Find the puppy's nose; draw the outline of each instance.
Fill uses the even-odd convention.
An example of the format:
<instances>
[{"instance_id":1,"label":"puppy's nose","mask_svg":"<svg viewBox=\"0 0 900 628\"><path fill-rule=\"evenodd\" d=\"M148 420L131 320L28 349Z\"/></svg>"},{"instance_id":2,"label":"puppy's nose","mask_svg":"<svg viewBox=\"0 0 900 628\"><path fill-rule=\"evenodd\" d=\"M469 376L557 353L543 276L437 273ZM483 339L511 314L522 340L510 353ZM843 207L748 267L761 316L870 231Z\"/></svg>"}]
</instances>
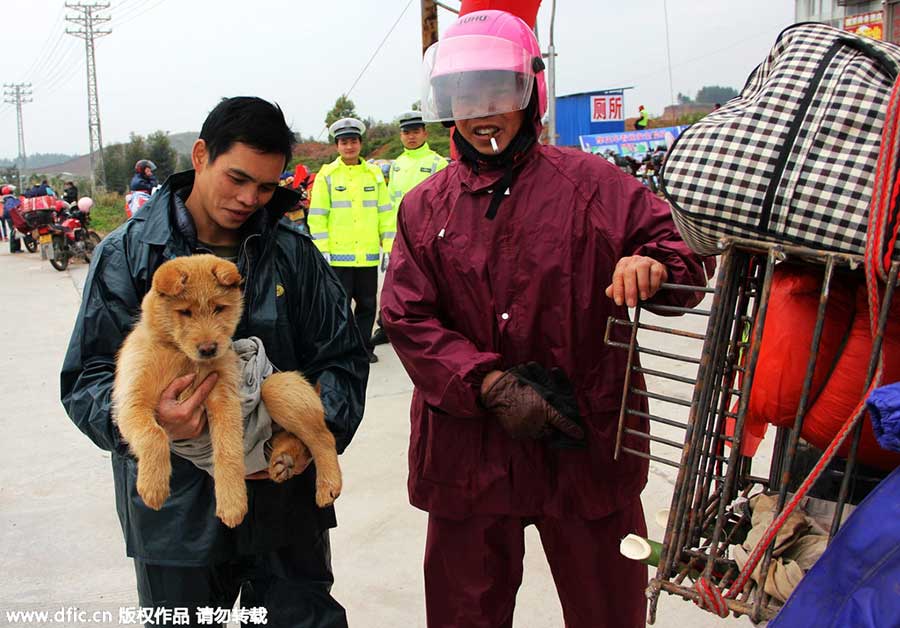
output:
<instances>
[{"instance_id":1,"label":"puppy's nose","mask_svg":"<svg viewBox=\"0 0 900 628\"><path fill-rule=\"evenodd\" d=\"M205 358L210 358L215 356L217 351L218 346L216 342L208 342L197 346L200 357Z\"/></svg>"}]
</instances>

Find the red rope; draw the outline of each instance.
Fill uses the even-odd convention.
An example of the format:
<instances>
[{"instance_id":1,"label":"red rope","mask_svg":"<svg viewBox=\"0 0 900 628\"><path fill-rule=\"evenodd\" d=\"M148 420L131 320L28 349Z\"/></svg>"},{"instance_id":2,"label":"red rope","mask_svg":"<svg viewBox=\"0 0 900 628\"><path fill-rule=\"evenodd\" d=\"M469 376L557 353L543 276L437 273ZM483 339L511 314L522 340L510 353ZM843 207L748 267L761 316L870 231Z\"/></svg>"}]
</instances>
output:
<instances>
[{"instance_id":1,"label":"red rope","mask_svg":"<svg viewBox=\"0 0 900 628\"><path fill-rule=\"evenodd\" d=\"M701 596L699 601L695 600L695 604L703 609L714 613L723 618L728 616L728 608L727 603L723 597L720 589L702 577L694 583L694 590Z\"/></svg>"},{"instance_id":2,"label":"red rope","mask_svg":"<svg viewBox=\"0 0 900 628\"><path fill-rule=\"evenodd\" d=\"M739 576L732 585L725 597L731 599L735 598L744 587L768 547L784 524L787 519L821 474L826 465L832 460L850 432L865 412L865 400L874 388L878 386L881 378L881 365L879 365L876 375L866 393L852 415L847 420L812 471L780 514L772 522L752 552Z\"/></svg>"},{"instance_id":3,"label":"red rope","mask_svg":"<svg viewBox=\"0 0 900 628\"><path fill-rule=\"evenodd\" d=\"M900 92L900 78L893 85L886 113L885 126L882 133L882 140L876 167L872 204L871 207L877 211L870 210L867 244L867 258L871 249L882 241L883 231L883 221L885 217L885 209L890 197L886 195L891 189L891 176L896 145L895 141L898 128L898 120L897 111Z\"/></svg>"},{"instance_id":4,"label":"red rope","mask_svg":"<svg viewBox=\"0 0 900 628\"><path fill-rule=\"evenodd\" d=\"M879 296L879 275L884 276L885 267L882 258L882 252L885 248L886 229L885 225L893 209L893 202L896 192L896 187L900 182L892 180L895 167L894 160L896 154L900 104L900 77L894 83L885 116L885 124L876 169L872 203L870 207L865 256L866 262L866 280L868 295L871 333L874 338L880 311ZM889 260L893 251L886 251Z\"/></svg>"}]
</instances>

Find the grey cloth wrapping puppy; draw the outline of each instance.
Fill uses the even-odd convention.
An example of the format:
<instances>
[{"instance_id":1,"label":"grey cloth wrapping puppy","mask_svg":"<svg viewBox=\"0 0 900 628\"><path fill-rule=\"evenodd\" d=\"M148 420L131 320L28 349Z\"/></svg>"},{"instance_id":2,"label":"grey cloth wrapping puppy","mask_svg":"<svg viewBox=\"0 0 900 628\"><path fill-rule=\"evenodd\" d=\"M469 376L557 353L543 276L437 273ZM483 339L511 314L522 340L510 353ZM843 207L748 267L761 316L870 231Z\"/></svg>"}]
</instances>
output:
<instances>
[{"instance_id":1,"label":"grey cloth wrapping puppy","mask_svg":"<svg viewBox=\"0 0 900 628\"><path fill-rule=\"evenodd\" d=\"M243 447L247 475L269 468L266 456L266 446L273 433L273 422L261 398L261 384L275 370L266 355L264 345L257 336L233 341L233 347L241 362L241 377L239 388L244 425ZM211 438L207 424L198 438L171 441L171 450L176 454L188 460L211 475L213 466Z\"/></svg>"}]
</instances>

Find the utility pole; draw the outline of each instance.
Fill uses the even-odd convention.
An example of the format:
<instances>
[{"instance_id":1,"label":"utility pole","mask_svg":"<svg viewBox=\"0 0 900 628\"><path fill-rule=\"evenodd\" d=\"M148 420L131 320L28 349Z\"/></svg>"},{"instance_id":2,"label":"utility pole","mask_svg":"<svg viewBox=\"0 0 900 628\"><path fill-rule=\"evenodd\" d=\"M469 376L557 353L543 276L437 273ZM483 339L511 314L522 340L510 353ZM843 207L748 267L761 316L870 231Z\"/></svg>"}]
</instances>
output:
<instances>
[{"instance_id":1,"label":"utility pole","mask_svg":"<svg viewBox=\"0 0 900 628\"><path fill-rule=\"evenodd\" d=\"M422 41L422 54L424 55L427 50L430 46L438 41L438 15L437 11L438 7L437 3L433 0L421 0L421 19Z\"/></svg>"},{"instance_id":2,"label":"utility pole","mask_svg":"<svg viewBox=\"0 0 900 628\"><path fill-rule=\"evenodd\" d=\"M65 7L78 12L74 15L67 15L65 20L81 27L77 29L66 29L66 33L85 40L87 79L90 155L92 193L96 193L98 187L105 188L105 174L103 156L103 149L96 75L94 39L110 34L112 30L96 28L97 26L110 21L110 17L99 14L110 7L110 3L72 3L66 2Z\"/></svg>"},{"instance_id":3,"label":"utility pole","mask_svg":"<svg viewBox=\"0 0 900 628\"><path fill-rule=\"evenodd\" d=\"M20 194L24 191L22 185L22 178L23 172L26 167L27 159L25 148L22 106L25 103L32 102L31 94L32 96L31 83L14 83L10 84L4 84L4 102L15 105L17 113L18 141L18 185Z\"/></svg>"},{"instance_id":4,"label":"utility pole","mask_svg":"<svg viewBox=\"0 0 900 628\"><path fill-rule=\"evenodd\" d=\"M673 86L672 69L669 33L669 25L667 8L667 4L666 0L663 0L663 6L665 27L666 39L666 48L668 72L670 92L670 102L673 106L676 105L674 90Z\"/></svg>"},{"instance_id":5,"label":"utility pole","mask_svg":"<svg viewBox=\"0 0 900 628\"><path fill-rule=\"evenodd\" d=\"M548 141L550 145L557 145L557 135L556 124L557 120L556 111L556 52L554 39L555 23L556 0L552 1L549 39L549 44L546 56L548 60L547 69L548 107L547 111L548 121L547 127Z\"/></svg>"}]
</instances>

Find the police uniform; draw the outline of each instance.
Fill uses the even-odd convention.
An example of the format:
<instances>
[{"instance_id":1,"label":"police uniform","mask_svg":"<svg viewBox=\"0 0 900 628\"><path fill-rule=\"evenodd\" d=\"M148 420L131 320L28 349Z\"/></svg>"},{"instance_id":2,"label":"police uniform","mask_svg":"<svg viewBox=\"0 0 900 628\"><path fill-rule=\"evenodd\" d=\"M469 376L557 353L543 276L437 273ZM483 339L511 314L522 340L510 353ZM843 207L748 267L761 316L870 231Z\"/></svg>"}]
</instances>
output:
<instances>
[{"instance_id":1,"label":"police uniform","mask_svg":"<svg viewBox=\"0 0 900 628\"><path fill-rule=\"evenodd\" d=\"M310 203L308 222L310 232L318 249L325 255L343 285L348 296L354 300L357 323L375 361L370 338L376 314L378 268L381 252L388 254L392 246L396 228L396 210L391 204L383 175L379 167L362 161L348 166L339 155L333 162L323 165L317 176ZM362 137L365 131L365 124L353 118L344 118L332 124L329 130L336 141L343 137Z\"/></svg>"}]
</instances>

